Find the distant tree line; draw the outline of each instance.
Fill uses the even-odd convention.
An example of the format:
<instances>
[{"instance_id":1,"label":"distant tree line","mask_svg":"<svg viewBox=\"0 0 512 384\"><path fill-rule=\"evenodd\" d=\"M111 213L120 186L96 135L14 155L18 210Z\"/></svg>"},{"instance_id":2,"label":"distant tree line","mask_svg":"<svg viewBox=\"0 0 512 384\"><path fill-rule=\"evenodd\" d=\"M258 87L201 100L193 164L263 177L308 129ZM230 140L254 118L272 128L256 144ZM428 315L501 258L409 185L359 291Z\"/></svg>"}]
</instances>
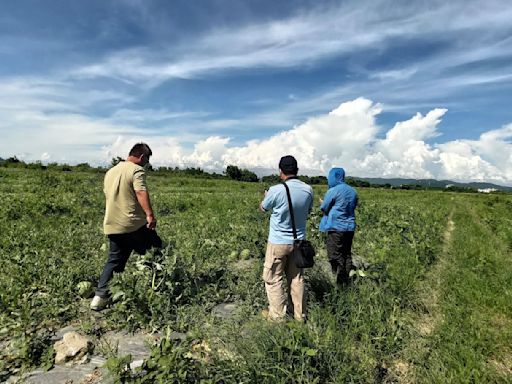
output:
<instances>
[{"instance_id":1,"label":"distant tree line","mask_svg":"<svg viewBox=\"0 0 512 384\"><path fill-rule=\"evenodd\" d=\"M324 176L313 176L299 175L298 178L302 181L308 184L313 185L317 185L322 184L327 185L327 178ZM264 183L271 184L275 184L281 182L279 175L271 175L267 176L263 176L260 180Z\"/></svg>"},{"instance_id":2,"label":"distant tree line","mask_svg":"<svg viewBox=\"0 0 512 384\"><path fill-rule=\"evenodd\" d=\"M176 175L189 176L203 178L228 178L239 181L258 182L259 180L256 174L246 169L240 169L235 166L228 166L224 174L212 173L207 172L200 168L190 167L185 168L171 167L164 167L153 168L149 163L148 168L152 174L160 176L169 175ZM48 170L70 172L74 171L81 172L98 172L102 173L106 172L108 168L99 166L99 167L92 166L87 163L82 163L73 165L53 163L44 164L40 161L30 162L26 162L14 156L6 159L0 158L0 167L7 168L19 168L39 170ZM118 156L111 159L110 167L117 165L120 162L125 160Z\"/></svg>"},{"instance_id":3,"label":"distant tree line","mask_svg":"<svg viewBox=\"0 0 512 384\"><path fill-rule=\"evenodd\" d=\"M51 170L68 172L73 171L83 171L100 172L105 171L105 168L97 167L93 167L86 163L80 163L75 165L61 164L54 162L44 164L40 161L30 162L25 162L19 159L15 156L6 159L0 158L0 167L9 168L19 168L41 170Z\"/></svg>"},{"instance_id":4,"label":"distant tree line","mask_svg":"<svg viewBox=\"0 0 512 384\"><path fill-rule=\"evenodd\" d=\"M280 183L279 175L275 175L263 176L260 180L255 173L247 169L243 169L233 165L228 165L223 174L207 172L200 168L190 167L185 168L171 167L162 167L154 168L149 164L149 169L152 174L159 176L171 175L213 179L229 179L246 182L261 182L268 185ZM40 161L30 162L26 162L14 156L6 159L0 158L0 168L18 168L70 172L83 172L102 173L106 172L108 168L99 166L97 167L92 166L87 163L80 163L75 165L61 164L55 162L44 164ZM367 181L350 177L346 177L346 183L354 187L371 188L413 190L438 190L446 192L455 192L476 193L479 191L475 188L451 185L444 187L420 185L421 184L410 184L392 185L388 183L384 184L372 184ZM327 185L327 178L324 176L313 176L299 175L299 179L311 185ZM114 166L125 159L117 157L112 158L110 166ZM500 193L500 191L496 191L492 193Z\"/></svg>"},{"instance_id":5,"label":"distant tree line","mask_svg":"<svg viewBox=\"0 0 512 384\"><path fill-rule=\"evenodd\" d=\"M327 177L323 176L313 176L299 175L298 178L302 181L308 184L313 185L327 185ZM369 182L349 177L344 180L348 184L355 187L370 187L372 186ZM268 176L263 176L261 180L264 183L271 184L275 184L281 181L278 175L272 175Z\"/></svg>"}]
</instances>

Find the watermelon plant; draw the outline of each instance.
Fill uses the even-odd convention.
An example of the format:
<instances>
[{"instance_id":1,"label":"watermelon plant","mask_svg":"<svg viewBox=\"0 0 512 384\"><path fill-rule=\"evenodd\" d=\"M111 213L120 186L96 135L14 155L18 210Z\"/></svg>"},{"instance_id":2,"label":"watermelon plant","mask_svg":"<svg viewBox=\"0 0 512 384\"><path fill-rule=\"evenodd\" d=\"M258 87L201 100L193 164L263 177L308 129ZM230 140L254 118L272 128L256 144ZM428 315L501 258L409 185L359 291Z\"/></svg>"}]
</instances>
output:
<instances>
[{"instance_id":1,"label":"watermelon plant","mask_svg":"<svg viewBox=\"0 0 512 384\"><path fill-rule=\"evenodd\" d=\"M439 382L448 376L451 381L498 382L507 377L512 316L510 294L511 278L512 200L510 195L483 196L431 191L386 190L359 188L360 201L353 250L356 267L351 274L352 285L338 289L327 264L324 235L317 230L321 214L315 205L308 224L308 236L319 252L315 268L306 271L308 317L305 325L288 321L277 324L268 323L259 315L268 303L261 278L268 228L268 217L257 210L265 186L229 180L174 176L148 177L158 221L158 232L166 243L163 251L131 256L124 274L115 275L111 285L114 304L104 316L104 330L115 329L155 331L169 335L175 330L187 334L184 340L163 339L143 366L146 375L131 376L126 370L126 360L111 358L109 365L124 381L155 382L367 383L400 381ZM102 174L15 169L0 169L2 198L0 232L0 380L35 366L47 366L52 356L51 334L68 323L83 324L84 332L96 332L90 320L89 300L108 252L102 229L103 210ZM226 303L232 303L237 309L231 317L216 317L214 307ZM323 195L327 186L314 186L316 197ZM421 325L431 321L432 328L426 333ZM453 221L453 233L447 237L448 222Z\"/></svg>"}]
</instances>

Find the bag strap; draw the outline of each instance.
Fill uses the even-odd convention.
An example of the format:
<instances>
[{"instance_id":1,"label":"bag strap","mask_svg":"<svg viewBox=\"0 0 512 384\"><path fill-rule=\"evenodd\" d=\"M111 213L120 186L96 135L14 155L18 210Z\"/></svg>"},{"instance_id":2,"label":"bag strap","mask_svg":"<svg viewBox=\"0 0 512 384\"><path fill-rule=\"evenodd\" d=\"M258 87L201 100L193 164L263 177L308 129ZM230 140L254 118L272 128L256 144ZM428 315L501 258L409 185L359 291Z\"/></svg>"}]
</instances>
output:
<instances>
[{"instance_id":1,"label":"bag strap","mask_svg":"<svg viewBox=\"0 0 512 384\"><path fill-rule=\"evenodd\" d=\"M282 185L283 184L286 190L289 208L292 223L292 227L294 240L297 240L297 233L295 224L293 207L291 199L291 197L288 185L283 181Z\"/></svg>"}]
</instances>

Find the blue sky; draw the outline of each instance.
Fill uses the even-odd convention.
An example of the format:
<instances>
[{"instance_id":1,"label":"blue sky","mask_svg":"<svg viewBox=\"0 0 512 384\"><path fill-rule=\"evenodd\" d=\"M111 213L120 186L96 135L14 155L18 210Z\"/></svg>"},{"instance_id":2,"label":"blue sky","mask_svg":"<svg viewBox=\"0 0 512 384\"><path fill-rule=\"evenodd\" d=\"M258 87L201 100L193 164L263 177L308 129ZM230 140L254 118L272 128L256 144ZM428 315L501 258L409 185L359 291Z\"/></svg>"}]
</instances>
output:
<instances>
[{"instance_id":1,"label":"blue sky","mask_svg":"<svg viewBox=\"0 0 512 384\"><path fill-rule=\"evenodd\" d=\"M260 174L274 172L280 155L290 154L297 156L302 173L323 174L334 166L344 166L350 176L446 178L463 181L482 180L512 185L512 113L510 107L512 91L512 5L510 1L259 1L50 1L3 1L0 16L0 110L0 157L16 156L31 161L104 164L113 156L125 156L132 144L143 139L153 147L155 165L196 166L219 172L229 163L249 168Z\"/></svg>"}]
</instances>

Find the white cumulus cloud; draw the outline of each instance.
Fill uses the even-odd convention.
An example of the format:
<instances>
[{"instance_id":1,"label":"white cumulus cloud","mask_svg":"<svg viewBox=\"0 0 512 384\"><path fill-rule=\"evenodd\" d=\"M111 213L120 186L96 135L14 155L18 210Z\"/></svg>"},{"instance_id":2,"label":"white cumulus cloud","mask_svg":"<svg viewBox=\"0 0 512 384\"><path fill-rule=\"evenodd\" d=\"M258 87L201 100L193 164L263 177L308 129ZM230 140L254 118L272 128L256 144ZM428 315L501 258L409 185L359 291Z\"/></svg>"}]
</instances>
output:
<instances>
[{"instance_id":1,"label":"white cumulus cloud","mask_svg":"<svg viewBox=\"0 0 512 384\"><path fill-rule=\"evenodd\" d=\"M211 136L197 142L193 148L188 149L175 138L151 137L146 140L142 138L118 138L115 143L104 148L106 157L115 155L124 156L136 141L146 141L153 148L155 165L178 166L197 166L207 170L220 172L229 164L254 170L261 174L276 173L279 157L288 154L294 155L298 160L300 171L305 174L324 174L333 166L343 166L350 175L365 177L394 177L450 179L464 181L491 181L507 184L512 184L512 124L483 133L478 140L458 140L442 143L428 143L440 136L439 123L448 110L440 108L434 109L424 115L418 113L407 120L398 122L382 137L382 129L376 124L376 117L382 110L382 106L362 97L341 104L329 113L311 118L289 130L279 132L265 139L249 141L242 145L231 146L229 137Z\"/></svg>"}]
</instances>

